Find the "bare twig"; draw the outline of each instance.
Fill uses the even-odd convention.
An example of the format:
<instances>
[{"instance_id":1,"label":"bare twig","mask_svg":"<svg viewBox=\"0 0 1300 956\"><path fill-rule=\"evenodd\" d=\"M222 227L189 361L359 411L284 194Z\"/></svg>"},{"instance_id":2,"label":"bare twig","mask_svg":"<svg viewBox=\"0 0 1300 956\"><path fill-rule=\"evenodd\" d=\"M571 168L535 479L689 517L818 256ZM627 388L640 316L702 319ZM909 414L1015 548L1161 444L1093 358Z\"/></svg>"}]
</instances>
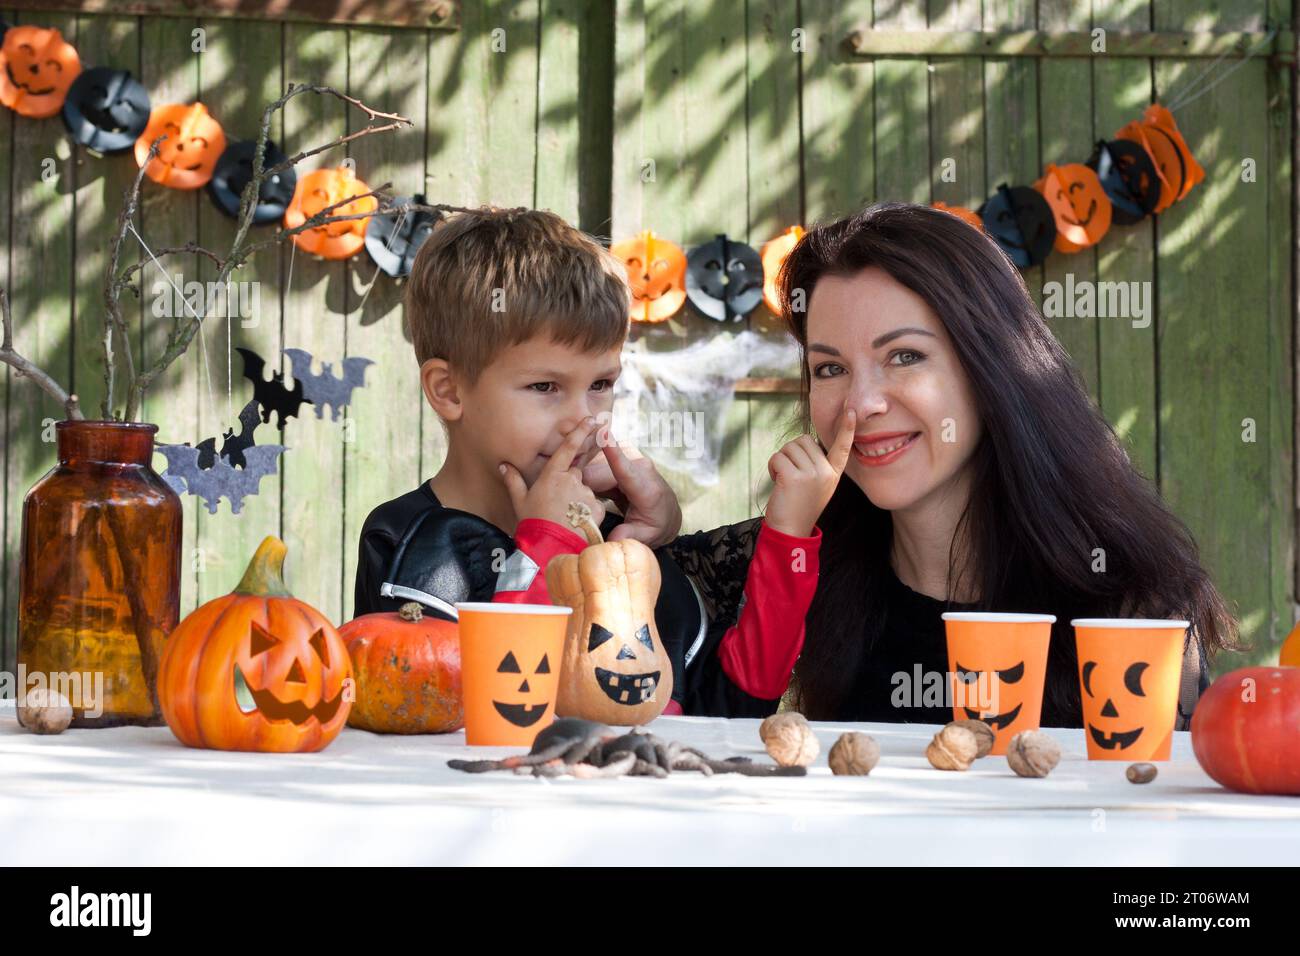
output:
<instances>
[{"instance_id":1,"label":"bare twig","mask_svg":"<svg viewBox=\"0 0 1300 956\"><path fill-rule=\"evenodd\" d=\"M47 373L14 349L12 339L12 321L9 298L5 289L0 287L0 320L3 324L3 337L0 343L0 360L15 369L17 375L30 378L49 395L63 406L69 419L84 419L76 394L68 393Z\"/></svg>"}]
</instances>

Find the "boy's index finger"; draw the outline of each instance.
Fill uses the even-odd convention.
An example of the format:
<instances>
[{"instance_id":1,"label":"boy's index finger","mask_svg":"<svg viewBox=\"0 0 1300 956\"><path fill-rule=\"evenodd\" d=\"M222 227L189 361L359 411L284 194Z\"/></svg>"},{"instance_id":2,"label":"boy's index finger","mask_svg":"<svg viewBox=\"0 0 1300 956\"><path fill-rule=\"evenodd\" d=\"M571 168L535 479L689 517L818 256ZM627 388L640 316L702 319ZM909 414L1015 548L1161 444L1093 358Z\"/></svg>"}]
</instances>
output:
<instances>
[{"instance_id":1,"label":"boy's index finger","mask_svg":"<svg viewBox=\"0 0 1300 956\"><path fill-rule=\"evenodd\" d=\"M827 458L833 469L838 473L842 473L845 469L854 440L856 424L856 414L854 409L846 407L840 417L840 424L833 444L828 451Z\"/></svg>"},{"instance_id":2,"label":"boy's index finger","mask_svg":"<svg viewBox=\"0 0 1300 956\"><path fill-rule=\"evenodd\" d=\"M557 474L568 470L574 466L574 462L587 438L596 425L595 420L589 417L569 432L543 469L543 474Z\"/></svg>"}]
</instances>

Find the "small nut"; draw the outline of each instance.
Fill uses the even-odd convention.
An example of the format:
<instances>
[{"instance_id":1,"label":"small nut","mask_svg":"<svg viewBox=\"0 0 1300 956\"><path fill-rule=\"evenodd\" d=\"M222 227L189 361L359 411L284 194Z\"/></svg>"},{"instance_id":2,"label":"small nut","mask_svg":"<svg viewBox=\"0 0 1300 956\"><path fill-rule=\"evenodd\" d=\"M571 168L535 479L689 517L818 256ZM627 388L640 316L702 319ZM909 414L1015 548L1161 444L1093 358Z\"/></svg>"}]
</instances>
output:
<instances>
[{"instance_id":1,"label":"small nut","mask_svg":"<svg viewBox=\"0 0 1300 956\"><path fill-rule=\"evenodd\" d=\"M1031 730L1018 733L1012 737L1008 745L1007 758L1008 764L1015 773L1024 777L1046 777L1059 761L1061 754L1060 746L1053 737L1040 731Z\"/></svg>"},{"instance_id":2,"label":"small nut","mask_svg":"<svg viewBox=\"0 0 1300 956\"><path fill-rule=\"evenodd\" d=\"M765 742L773 729L791 721L807 723L806 717L797 711L788 710L773 714L763 720L760 725L759 730L760 739Z\"/></svg>"},{"instance_id":3,"label":"small nut","mask_svg":"<svg viewBox=\"0 0 1300 956\"><path fill-rule=\"evenodd\" d=\"M777 763L783 766L808 766L816 759L821 747L807 720L800 714L786 712L768 718L769 723L764 743L767 751Z\"/></svg>"},{"instance_id":4,"label":"small nut","mask_svg":"<svg viewBox=\"0 0 1300 956\"><path fill-rule=\"evenodd\" d=\"M858 732L845 732L833 745L828 756L828 764L835 775L868 775L877 763L880 755L879 745L871 736Z\"/></svg>"},{"instance_id":5,"label":"small nut","mask_svg":"<svg viewBox=\"0 0 1300 956\"><path fill-rule=\"evenodd\" d=\"M950 724L968 729L975 734L978 744L977 759L985 756L992 750L995 740L995 734L989 724L977 719L963 719Z\"/></svg>"},{"instance_id":6,"label":"small nut","mask_svg":"<svg viewBox=\"0 0 1300 956\"><path fill-rule=\"evenodd\" d=\"M29 691L17 706L18 722L29 731L38 734L59 734L69 727L73 718L73 710L68 700L61 693L45 688L36 688Z\"/></svg>"},{"instance_id":7,"label":"small nut","mask_svg":"<svg viewBox=\"0 0 1300 956\"><path fill-rule=\"evenodd\" d=\"M926 756L930 763L937 769L944 770L965 771L976 758L979 746L975 733L964 727L949 724L942 728L927 747Z\"/></svg>"},{"instance_id":8,"label":"small nut","mask_svg":"<svg viewBox=\"0 0 1300 956\"><path fill-rule=\"evenodd\" d=\"M1155 779L1157 775L1157 770L1156 766L1150 763L1136 763L1129 766L1126 771L1126 776L1129 782L1136 784L1143 784L1148 783Z\"/></svg>"}]
</instances>

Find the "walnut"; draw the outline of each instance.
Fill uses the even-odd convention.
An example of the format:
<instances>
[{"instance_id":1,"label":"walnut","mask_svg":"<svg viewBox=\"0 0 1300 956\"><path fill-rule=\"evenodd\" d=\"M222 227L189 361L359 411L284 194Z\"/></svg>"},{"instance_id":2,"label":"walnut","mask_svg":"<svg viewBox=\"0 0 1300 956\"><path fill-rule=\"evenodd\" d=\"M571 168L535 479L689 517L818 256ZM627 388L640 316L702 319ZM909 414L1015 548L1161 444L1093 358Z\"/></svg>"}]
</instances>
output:
<instances>
[{"instance_id":1,"label":"walnut","mask_svg":"<svg viewBox=\"0 0 1300 956\"><path fill-rule=\"evenodd\" d=\"M760 739L765 742L774 727L778 727L789 721L793 721L807 723L806 717L797 711L787 710L770 715L762 721L759 728Z\"/></svg>"},{"instance_id":2,"label":"walnut","mask_svg":"<svg viewBox=\"0 0 1300 956\"><path fill-rule=\"evenodd\" d=\"M957 721L953 721L951 725L963 727L975 734L978 745L977 759L985 756L992 750L995 740L995 734L991 727L983 721L976 719L965 719Z\"/></svg>"},{"instance_id":3,"label":"walnut","mask_svg":"<svg viewBox=\"0 0 1300 956\"><path fill-rule=\"evenodd\" d=\"M45 688L36 688L29 691L17 706L17 714L19 723L31 732L39 734L59 734L69 727L73 718L73 710L68 700L61 693Z\"/></svg>"},{"instance_id":4,"label":"walnut","mask_svg":"<svg viewBox=\"0 0 1300 956\"><path fill-rule=\"evenodd\" d=\"M807 720L797 712L788 711L776 714L766 719L760 727L760 734L768 752L779 765L786 766L808 766L815 760L820 750L820 745Z\"/></svg>"},{"instance_id":5,"label":"walnut","mask_svg":"<svg viewBox=\"0 0 1300 956\"><path fill-rule=\"evenodd\" d=\"M977 737L970 729L953 724L949 724L942 728L935 736L926 751L926 756L935 769L946 770L965 771L976 758L979 746Z\"/></svg>"},{"instance_id":6,"label":"walnut","mask_svg":"<svg viewBox=\"0 0 1300 956\"><path fill-rule=\"evenodd\" d=\"M836 741L829 752L828 761L833 773L837 775L868 775L877 763L880 755L879 745L871 736L858 732L846 732Z\"/></svg>"},{"instance_id":7,"label":"walnut","mask_svg":"<svg viewBox=\"0 0 1300 956\"><path fill-rule=\"evenodd\" d=\"M1024 777L1045 777L1059 762L1061 754L1060 746L1053 737L1040 731L1032 730L1018 733L1014 735L1008 745L1007 758L1008 764L1015 773Z\"/></svg>"},{"instance_id":8,"label":"walnut","mask_svg":"<svg viewBox=\"0 0 1300 956\"><path fill-rule=\"evenodd\" d=\"M1136 763L1129 766L1126 771L1126 776L1129 782L1136 784L1143 784L1148 783L1155 779L1157 775L1157 770L1156 766L1150 763Z\"/></svg>"}]
</instances>

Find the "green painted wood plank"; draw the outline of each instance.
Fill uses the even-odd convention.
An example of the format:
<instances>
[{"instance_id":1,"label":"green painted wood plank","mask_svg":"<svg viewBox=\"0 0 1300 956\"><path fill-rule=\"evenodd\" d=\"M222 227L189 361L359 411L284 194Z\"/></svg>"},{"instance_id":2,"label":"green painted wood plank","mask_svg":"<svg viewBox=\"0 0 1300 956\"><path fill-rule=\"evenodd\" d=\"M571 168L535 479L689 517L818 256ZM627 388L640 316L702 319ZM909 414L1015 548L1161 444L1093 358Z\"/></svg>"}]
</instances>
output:
<instances>
[{"instance_id":1,"label":"green painted wood plank","mask_svg":"<svg viewBox=\"0 0 1300 956\"><path fill-rule=\"evenodd\" d=\"M931 160L929 129L929 65L924 57L876 58L875 65L875 196L882 201L904 201L928 203L932 200L928 173ZM876 0L874 24L878 28L923 30L927 26L925 3L920 1Z\"/></svg>"},{"instance_id":2,"label":"green painted wood plank","mask_svg":"<svg viewBox=\"0 0 1300 956\"><path fill-rule=\"evenodd\" d=\"M1090 62L1079 59L1046 59L1039 62L1040 111L1042 134L1040 174L1047 164L1063 165L1084 162L1090 153L1094 137L1093 130ZM1070 354L1080 371L1090 393L1096 397L1098 385L1097 318L1067 315L1048 318L1049 325ZM1054 250L1042 266L1043 284L1058 283L1063 287L1096 281L1096 251L1090 248L1069 255ZM1041 0L1039 7L1039 26L1044 29L1088 29L1088 8L1065 0Z\"/></svg>"},{"instance_id":3,"label":"green painted wood plank","mask_svg":"<svg viewBox=\"0 0 1300 956\"><path fill-rule=\"evenodd\" d=\"M1158 332L1160 478L1164 496L1196 535L1207 567L1238 616L1243 638L1268 646L1270 615L1270 475L1272 471L1270 351L1268 212L1271 179L1266 64L1255 59L1176 112L1179 126L1206 171L1206 179L1186 200L1167 209L1157 220L1157 293L1161 311ZM1245 0L1217 3L1156 1L1154 23L1158 29L1213 14L1220 29L1256 26L1260 4ZM1194 61L1160 61L1155 66L1156 91L1165 99L1201 70ZM1241 162L1245 157L1258 160L1258 182L1242 183ZM1246 419L1255 422L1255 442L1243 441ZM1238 663L1237 655L1225 655L1215 664L1218 670Z\"/></svg>"},{"instance_id":4,"label":"green painted wood plank","mask_svg":"<svg viewBox=\"0 0 1300 956\"><path fill-rule=\"evenodd\" d=\"M1097 281L1143 283L1153 310L1151 321L1113 318L1097 321L1098 380L1097 393L1102 411L1123 442L1136 468L1155 482L1157 478L1157 437L1155 345L1159 316L1155 315L1154 284L1156 263L1155 222L1149 218L1131 226L1114 225L1097 246ZM1100 56L1093 61L1094 139L1111 138L1124 125L1140 116L1151 99L1151 62ZM1149 3L1131 4L1122 0L1094 0L1094 25L1107 29L1136 30L1149 24Z\"/></svg>"},{"instance_id":5,"label":"green painted wood plank","mask_svg":"<svg viewBox=\"0 0 1300 956\"><path fill-rule=\"evenodd\" d=\"M327 419L318 421L311 406L304 405L297 416L288 420L283 443L289 448L282 457L282 536L288 547L288 579L294 594L334 620L341 621L344 613L343 516L344 447L342 430ZM334 362L337 372L346 347L345 322L349 305L348 270L344 263L324 261L291 246L283 252L282 326L284 346L307 349L316 359L315 371L320 371L320 360ZM322 83L342 91L347 89L347 29L285 25L283 73L286 81ZM349 111L337 99L307 94L288 102L284 116L286 151L291 153L323 144L364 124L364 114ZM346 157L345 149L336 149L312 157L299 166L299 178L314 169L337 167ZM358 176L364 181L369 171L358 167ZM282 365L290 384L288 359Z\"/></svg>"},{"instance_id":6,"label":"green painted wood plank","mask_svg":"<svg viewBox=\"0 0 1300 956\"><path fill-rule=\"evenodd\" d=\"M0 670L16 671L16 626L19 598L17 583L18 577L19 553L13 544L21 539L21 506L26 487L17 487L9 481L10 428L15 419L22 419L18 410L26 400L30 382L19 379L6 364L0 370L3 380L2 405L5 416L2 427L6 446L0 450L0 464L6 479L0 492L0 530L4 544L0 558ZM0 147L0 281L12 301L15 291L12 283L10 230L9 226L17 200L12 191L12 150ZM0 110L0 143L13 143L16 117L12 110ZM11 24L16 18L11 10L0 10L0 16Z\"/></svg>"},{"instance_id":7,"label":"green painted wood plank","mask_svg":"<svg viewBox=\"0 0 1300 956\"><path fill-rule=\"evenodd\" d=\"M932 200L976 210L986 198L983 99L983 64L979 57L936 59L929 66L930 185ZM980 0L929 0L929 21L931 29L960 30L978 30L980 25Z\"/></svg>"},{"instance_id":8,"label":"green painted wood plank","mask_svg":"<svg viewBox=\"0 0 1300 956\"><path fill-rule=\"evenodd\" d=\"M4 110L12 139L5 142L8 168L9 293L12 311L14 347L68 389L72 379L72 316L74 305L74 161L62 122L24 118ZM15 666L22 500L32 485L57 463L53 423L65 418L64 409L30 381L19 378L6 366L8 401L5 440L5 481L7 492L5 588L8 598L5 626L5 661ZM30 24L58 28L66 39L76 41L76 19L71 16L19 12L8 21L15 25Z\"/></svg>"},{"instance_id":9,"label":"green painted wood plank","mask_svg":"<svg viewBox=\"0 0 1300 956\"><path fill-rule=\"evenodd\" d=\"M483 16L471 35L471 12L466 8L462 32L473 56L481 58L482 71L479 76L491 105L482 118L483 152L479 161L483 164L486 189L484 201L503 206L533 206L536 202L537 141L539 0L483 0Z\"/></svg>"},{"instance_id":10,"label":"green painted wood plank","mask_svg":"<svg viewBox=\"0 0 1300 956\"><path fill-rule=\"evenodd\" d=\"M840 42L847 23L868 21L872 14L872 0L802 0L803 25L808 32L808 52L803 56L801 93L804 208L806 225L844 215L869 203L875 197L875 63L849 61Z\"/></svg>"},{"instance_id":11,"label":"green painted wood plank","mask_svg":"<svg viewBox=\"0 0 1300 956\"><path fill-rule=\"evenodd\" d=\"M199 55L192 48L197 21L167 18L144 18L141 23L142 81L150 92L153 108L172 103L191 103L200 97ZM203 348L196 334L186 354L174 361L146 394L139 419L158 424L157 441L177 443L201 441L198 407L208 392ZM198 240L198 205L209 201L201 191L167 189L146 178L142 184L139 216L140 236L154 250ZM170 296L170 286L157 266L152 264L140 273L143 364L137 364L138 369L148 368L162 351L174 323L189 315L174 318L154 316L155 291L163 287ZM183 517L180 612L182 617L197 605L197 516L200 504L195 495L182 495ZM161 263L173 280L179 272L184 282L199 280L198 256L170 256ZM161 453L155 455L154 468L161 473L167 465ZM139 258L146 255L130 235L131 253ZM220 108L211 102L210 109L220 120ZM208 345L213 344L212 329L206 329Z\"/></svg>"},{"instance_id":12,"label":"green painted wood plank","mask_svg":"<svg viewBox=\"0 0 1300 956\"><path fill-rule=\"evenodd\" d=\"M1295 240L1291 207L1294 171L1292 159L1291 123L1294 107L1292 74L1285 69L1271 68L1267 71L1269 114L1270 193L1268 211L1269 286L1270 396L1270 590L1269 651L1259 660L1276 662L1276 650L1295 624L1295 431L1294 408L1295 386L1293 252ZM1269 9L1271 22L1291 23L1292 6L1289 0L1270 0Z\"/></svg>"},{"instance_id":13,"label":"green painted wood plank","mask_svg":"<svg viewBox=\"0 0 1300 956\"><path fill-rule=\"evenodd\" d=\"M343 620L352 617L359 535L366 517L376 505L414 489L420 482L420 407L425 403L413 350L403 333L401 297L403 286L381 272L370 258L363 254L349 261L350 291L346 354L369 357L377 363L366 371L367 386L353 392L352 401L335 426L342 429L345 464L342 553L344 573ZM425 35L375 29L349 30L349 94L375 108L419 120L427 111L425 83L410 83L411 76L425 77L428 51ZM372 186L391 181L395 194L410 195L422 183L424 174L425 130L420 127L367 137L353 143L352 155ZM328 420L312 424L328 428Z\"/></svg>"},{"instance_id":14,"label":"green painted wood plank","mask_svg":"<svg viewBox=\"0 0 1300 956\"><path fill-rule=\"evenodd\" d=\"M222 311L207 318L209 354L216 393L216 406L209 401L205 385L199 405L199 436L222 436L227 429L239 430L237 416L254 391L242 374L244 363L234 348L251 348L270 362L278 362L281 347L279 252L273 248L262 251L234 274L236 295L254 307L250 316L233 315L224 299L216 304ZM282 28L279 24L247 21L205 20L206 51L199 56L200 82L205 100L212 103L229 139L254 140L258 132L264 108L284 91L281 69ZM197 552L189 563L196 577L200 603L230 592L237 584L250 557L266 534L280 534L280 476L278 472L261 480L257 494L245 499L237 516L223 500L215 516L200 507L197 514ZM237 225L204 195L198 208L200 243L221 255L227 254ZM275 424L259 424L254 434L260 445L280 442ZM215 279L216 268L206 260L198 262L202 282ZM281 113L272 119L271 139L283 143ZM277 226L253 226L255 239Z\"/></svg>"}]
</instances>

